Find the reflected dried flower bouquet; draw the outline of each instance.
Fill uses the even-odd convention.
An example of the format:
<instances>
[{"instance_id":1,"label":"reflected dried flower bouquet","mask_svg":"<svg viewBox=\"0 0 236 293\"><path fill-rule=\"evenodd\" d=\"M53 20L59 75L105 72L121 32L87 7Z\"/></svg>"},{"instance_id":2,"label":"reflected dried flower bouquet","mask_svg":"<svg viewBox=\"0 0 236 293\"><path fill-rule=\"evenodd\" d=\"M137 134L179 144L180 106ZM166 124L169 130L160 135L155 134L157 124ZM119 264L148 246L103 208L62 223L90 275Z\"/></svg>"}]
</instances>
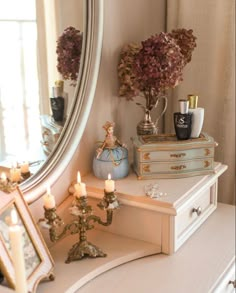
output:
<instances>
[{"instance_id":1,"label":"reflected dried flower bouquet","mask_svg":"<svg viewBox=\"0 0 236 293\"><path fill-rule=\"evenodd\" d=\"M156 103L158 97L165 95L167 89L176 87L183 79L183 70L187 63L191 62L192 53L196 45L196 38L193 34L192 30L181 29L171 30L171 33L166 33L162 32L151 37L144 41L140 45L132 43L124 46L121 51L119 64L118 65L118 75L120 83L119 96L124 97L128 100L133 100L134 97L139 96L143 96L146 101L145 109L151 110ZM140 103L135 103L138 105L143 107Z\"/></svg>"},{"instance_id":2,"label":"reflected dried flower bouquet","mask_svg":"<svg viewBox=\"0 0 236 293\"><path fill-rule=\"evenodd\" d=\"M57 68L59 72L65 80L70 80L74 82L77 80L80 65L80 61L82 48L82 41L83 37L81 32L73 27L70 26L64 30L63 34L58 38L57 43L56 51L57 55Z\"/></svg>"}]
</instances>

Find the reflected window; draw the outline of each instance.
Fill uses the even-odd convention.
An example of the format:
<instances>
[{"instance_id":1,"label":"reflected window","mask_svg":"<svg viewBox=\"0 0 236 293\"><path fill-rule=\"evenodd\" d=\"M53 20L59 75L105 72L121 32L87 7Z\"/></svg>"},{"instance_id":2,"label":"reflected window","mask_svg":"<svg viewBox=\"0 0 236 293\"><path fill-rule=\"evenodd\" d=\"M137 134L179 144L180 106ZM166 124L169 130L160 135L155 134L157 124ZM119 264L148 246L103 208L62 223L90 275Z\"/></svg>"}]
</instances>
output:
<instances>
[{"instance_id":1,"label":"reflected window","mask_svg":"<svg viewBox=\"0 0 236 293\"><path fill-rule=\"evenodd\" d=\"M11 161L29 160L35 157L35 153L43 152L40 145L41 135L39 100L39 92L37 58L37 35L36 12L35 1L31 0L7 0L0 0L0 36L1 40L0 53L0 126L1 130L0 135L0 162L4 160Z\"/></svg>"}]
</instances>

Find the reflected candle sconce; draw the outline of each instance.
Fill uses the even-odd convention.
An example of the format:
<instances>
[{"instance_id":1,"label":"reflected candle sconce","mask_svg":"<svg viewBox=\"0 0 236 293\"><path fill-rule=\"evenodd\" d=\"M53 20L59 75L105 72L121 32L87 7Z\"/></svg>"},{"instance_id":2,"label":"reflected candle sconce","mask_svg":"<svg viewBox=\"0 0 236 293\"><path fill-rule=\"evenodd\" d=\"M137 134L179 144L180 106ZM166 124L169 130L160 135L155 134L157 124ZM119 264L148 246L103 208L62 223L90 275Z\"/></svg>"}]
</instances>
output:
<instances>
[{"instance_id":1,"label":"reflected candle sconce","mask_svg":"<svg viewBox=\"0 0 236 293\"><path fill-rule=\"evenodd\" d=\"M49 189L44 198L44 219L40 219L39 221L44 227L49 229L50 240L54 242L60 239L66 235L68 230L72 236L74 234L79 234L79 241L75 243L69 251L68 256L65 262L68 263L81 259L88 256L93 258L100 257L104 257L107 255L101 249L87 240L87 231L93 229L95 223L105 226L108 226L112 224L113 214L114 210L118 209L120 205L115 193L115 182L110 179L106 180L105 183L104 196L97 206L106 213L106 220L104 221L98 216L94 215L92 206L88 204L88 201L85 183L81 182L80 174L78 171L77 182L69 188L74 190L74 198L72 205L69 209L69 212L75 217L72 222L65 225L62 219L57 214L56 209L55 200ZM64 225L62 229L60 227ZM58 230L62 230L59 233Z\"/></svg>"},{"instance_id":2,"label":"reflected candle sconce","mask_svg":"<svg viewBox=\"0 0 236 293\"><path fill-rule=\"evenodd\" d=\"M7 175L3 172L2 171L0 178L0 190L7 193L11 193L16 187L17 186L17 182L13 182L7 178Z\"/></svg>"},{"instance_id":3,"label":"reflected candle sconce","mask_svg":"<svg viewBox=\"0 0 236 293\"><path fill-rule=\"evenodd\" d=\"M15 191L16 186L21 183L27 179L32 175L29 169L29 163L27 162L23 162L22 164L16 163L14 163L8 172L8 177L5 172L2 172L0 176L0 190L7 193L11 193L14 189Z\"/></svg>"}]
</instances>

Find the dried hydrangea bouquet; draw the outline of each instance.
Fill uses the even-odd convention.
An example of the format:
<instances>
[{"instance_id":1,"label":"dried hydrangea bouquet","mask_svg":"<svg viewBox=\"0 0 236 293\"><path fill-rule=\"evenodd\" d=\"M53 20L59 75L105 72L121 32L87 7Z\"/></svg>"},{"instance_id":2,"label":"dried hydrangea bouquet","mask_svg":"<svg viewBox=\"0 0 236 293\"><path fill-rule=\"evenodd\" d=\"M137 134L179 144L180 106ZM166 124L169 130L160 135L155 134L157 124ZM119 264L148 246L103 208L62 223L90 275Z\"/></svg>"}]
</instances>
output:
<instances>
[{"instance_id":1,"label":"dried hydrangea bouquet","mask_svg":"<svg viewBox=\"0 0 236 293\"><path fill-rule=\"evenodd\" d=\"M56 51L57 55L57 67L58 71L62 76L64 80L71 80L73 85L76 83L78 76L80 65L81 54L82 48L82 43L83 37L81 32L75 28L70 26L64 30L63 34L58 38L57 43Z\"/></svg>"},{"instance_id":2,"label":"dried hydrangea bouquet","mask_svg":"<svg viewBox=\"0 0 236 293\"><path fill-rule=\"evenodd\" d=\"M137 125L137 132L139 135L150 134L156 134L158 130L157 124L159 119L166 112L167 104L166 91L170 88L176 87L183 79L183 70L187 63L191 62L192 53L196 45L196 38L193 34L193 30L177 29L167 33L162 32L151 37L139 44L130 43L122 48L120 56L120 60L118 66L118 75L120 83L119 96L124 97L128 100L133 100L134 98L139 96L145 98L145 104L135 103L143 109L145 114L144 119ZM155 122L152 122L150 114L151 110L157 106L162 97L165 101L165 107Z\"/></svg>"}]
</instances>

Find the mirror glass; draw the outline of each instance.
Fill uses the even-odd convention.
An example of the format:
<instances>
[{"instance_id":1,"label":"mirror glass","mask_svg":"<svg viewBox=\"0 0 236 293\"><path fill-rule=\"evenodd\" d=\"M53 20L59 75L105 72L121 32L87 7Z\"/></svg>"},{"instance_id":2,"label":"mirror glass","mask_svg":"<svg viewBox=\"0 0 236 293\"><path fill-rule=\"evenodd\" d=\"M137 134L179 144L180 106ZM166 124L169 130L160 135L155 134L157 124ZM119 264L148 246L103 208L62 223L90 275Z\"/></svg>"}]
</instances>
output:
<instances>
[{"instance_id":1,"label":"mirror glass","mask_svg":"<svg viewBox=\"0 0 236 293\"><path fill-rule=\"evenodd\" d=\"M54 153L54 149L59 140L65 126L70 117L72 108L76 98L75 91L76 82L62 76L58 69L57 41L67 27L72 27L84 33L84 14L83 0L56 1L30 0L0 0L0 36L1 40L0 55L0 172L6 171L10 175L9 170L12 166L21 168L23 173L29 175L21 176L21 181L33 176L42 170L49 158ZM58 110L60 106L57 101L58 95L63 97L63 104L62 115ZM63 86L62 90L58 92L59 86ZM58 83L59 79L63 81Z\"/></svg>"},{"instance_id":2,"label":"mirror glass","mask_svg":"<svg viewBox=\"0 0 236 293\"><path fill-rule=\"evenodd\" d=\"M103 30L103 0L83 0L83 38L81 55L77 82L74 88L74 97L71 103L70 110L60 135L52 151L48 157L46 163L42 165L39 171L22 183L20 187L24 195L25 199L28 203L32 203L46 192L45 188L54 184L62 174L68 165L77 149L84 131L91 109L94 97L99 69L102 46ZM65 5L73 0L67 1L61 0ZM73 15L69 13L70 17ZM65 190L68 188L64 186ZM60 1L54 1L57 3Z\"/></svg>"}]
</instances>

